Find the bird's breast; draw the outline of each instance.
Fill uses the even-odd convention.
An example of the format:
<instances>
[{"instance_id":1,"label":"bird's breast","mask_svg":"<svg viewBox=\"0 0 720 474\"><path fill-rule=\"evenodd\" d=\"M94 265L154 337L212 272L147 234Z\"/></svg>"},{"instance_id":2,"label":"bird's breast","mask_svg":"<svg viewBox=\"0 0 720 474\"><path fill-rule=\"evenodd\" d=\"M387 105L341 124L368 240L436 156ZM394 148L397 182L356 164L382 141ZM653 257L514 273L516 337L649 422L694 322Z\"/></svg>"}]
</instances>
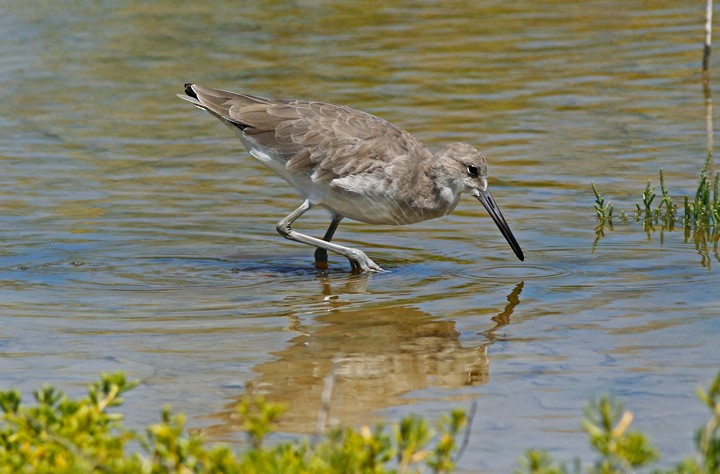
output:
<instances>
[{"instance_id":1,"label":"bird's breast","mask_svg":"<svg viewBox=\"0 0 720 474\"><path fill-rule=\"evenodd\" d=\"M457 199L453 196L439 196L427 189L404 186L402 180L394 180L371 173L338 178L332 181L322 201L323 205L337 214L359 221L373 224L402 225L415 223L442 216L450 212L457 204Z\"/></svg>"}]
</instances>

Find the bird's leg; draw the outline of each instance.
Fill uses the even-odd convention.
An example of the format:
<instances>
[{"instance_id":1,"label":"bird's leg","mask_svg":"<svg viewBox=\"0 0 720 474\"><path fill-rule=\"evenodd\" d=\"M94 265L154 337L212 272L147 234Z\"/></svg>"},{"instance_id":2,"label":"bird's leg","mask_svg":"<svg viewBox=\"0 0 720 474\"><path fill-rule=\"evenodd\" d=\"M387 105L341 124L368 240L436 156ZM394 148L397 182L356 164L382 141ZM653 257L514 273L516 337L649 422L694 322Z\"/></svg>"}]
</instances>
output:
<instances>
[{"instance_id":1,"label":"bird's leg","mask_svg":"<svg viewBox=\"0 0 720 474\"><path fill-rule=\"evenodd\" d=\"M307 244L318 248L337 253L344 256L350 260L354 271L360 271L365 272L370 271L383 272L382 268L376 264L363 252L357 249L346 247L300 233L291 229L291 224L314 205L308 200L305 200L296 210L292 212L278 223L276 227L278 232L285 238Z\"/></svg>"},{"instance_id":2,"label":"bird's leg","mask_svg":"<svg viewBox=\"0 0 720 474\"><path fill-rule=\"evenodd\" d=\"M321 270L328 270L328 261L327 250L323 248L317 248L314 254L315 258L315 267ZM343 217L335 214L333 214L331 223L323 238L323 241L330 242L339 224Z\"/></svg>"}]
</instances>

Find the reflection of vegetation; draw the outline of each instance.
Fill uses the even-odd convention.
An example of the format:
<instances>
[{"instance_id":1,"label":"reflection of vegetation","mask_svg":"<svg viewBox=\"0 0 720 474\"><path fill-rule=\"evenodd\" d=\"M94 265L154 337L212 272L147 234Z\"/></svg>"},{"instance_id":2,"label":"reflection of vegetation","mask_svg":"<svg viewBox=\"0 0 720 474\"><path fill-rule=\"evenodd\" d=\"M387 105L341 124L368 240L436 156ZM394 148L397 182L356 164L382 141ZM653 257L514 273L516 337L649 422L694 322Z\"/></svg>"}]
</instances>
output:
<instances>
[{"instance_id":1,"label":"reflection of vegetation","mask_svg":"<svg viewBox=\"0 0 720 474\"><path fill-rule=\"evenodd\" d=\"M248 439L249 448L239 454L223 444L207 445L199 434L188 434L183 415L172 415L167 408L162 411L161 422L148 426L144 435L124 428L121 414L110 413L108 409L122 405L121 396L136 385L121 374L111 374L90 386L88 397L73 400L49 386L35 392L36 406L23 406L19 392L14 390L0 393L0 472L75 473L262 473L271 472L294 473L314 473L451 472L467 442L471 420L459 409L441 418L434 431L423 417L407 416L387 430L383 426L333 429L319 439L287 441L268 446L264 443L284 409L281 405L270 403L258 398L241 402L238 408ZM590 446L599 457L587 473L622 474L650 464L659 458L647 435L629 429L633 419L632 413L624 410L622 404L604 397L586 407L583 427L589 436ZM685 460L671 469L656 472L684 474L708 474L720 472L720 372L707 391L698 389L698 397L711 411L710 421L696 433L697 456ZM549 474L582 473L582 463L577 459L571 469L554 461L548 452L529 450L521 460L517 473ZM129 454L125 451L131 442L139 443L143 451ZM456 442L462 431L466 434L461 447Z\"/></svg>"},{"instance_id":2,"label":"reflection of vegetation","mask_svg":"<svg viewBox=\"0 0 720 474\"><path fill-rule=\"evenodd\" d=\"M703 258L703 265L708 266L710 262L710 251L719 262L718 243L720 239L720 172L717 172L712 180L708 176L708 169L712 155L710 153L700 173L697 189L693 199L685 195L683 216L678 216L678 207L669 195L665 182L663 170L659 170L659 178L661 195L658 201L655 187L649 179L641 196L641 202L636 204L636 212L628 214L622 211L620 217L621 222L626 223L632 221L642 223L643 230L649 234L659 229L661 232L674 230L676 224L681 224L685 231L685 241L694 243ZM605 230L613 230L612 210L614 206L603 198L592 182L592 188L596 198L594 205L599 224L596 228L595 246L605 234Z\"/></svg>"}]
</instances>

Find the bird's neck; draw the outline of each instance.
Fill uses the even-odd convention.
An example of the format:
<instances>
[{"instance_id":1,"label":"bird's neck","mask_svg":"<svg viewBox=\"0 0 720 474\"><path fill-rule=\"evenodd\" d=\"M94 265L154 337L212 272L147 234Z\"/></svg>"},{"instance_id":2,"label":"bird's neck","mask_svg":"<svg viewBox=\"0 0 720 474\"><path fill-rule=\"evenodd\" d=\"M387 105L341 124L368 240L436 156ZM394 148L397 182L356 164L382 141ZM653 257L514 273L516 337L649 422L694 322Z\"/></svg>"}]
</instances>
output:
<instances>
[{"instance_id":1,"label":"bird's neck","mask_svg":"<svg viewBox=\"0 0 720 474\"><path fill-rule=\"evenodd\" d=\"M404 176L402 188L408 190L414 195L405 197L407 201L412 202L417 207L416 212L422 215L424 219L442 216L452 212L458 203L462 190L460 183L447 177L451 175L443 168L442 163L438 163L433 160L427 160L420 166L416 166Z\"/></svg>"},{"instance_id":2,"label":"bird's neck","mask_svg":"<svg viewBox=\"0 0 720 474\"><path fill-rule=\"evenodd\" d=\"M456 178L456 173L453 172L453 164L443 159L435 159L429 165L428 174L435 188L448 200L456 203L464 188L463 182Z\"/></svg>"}]
</instances>

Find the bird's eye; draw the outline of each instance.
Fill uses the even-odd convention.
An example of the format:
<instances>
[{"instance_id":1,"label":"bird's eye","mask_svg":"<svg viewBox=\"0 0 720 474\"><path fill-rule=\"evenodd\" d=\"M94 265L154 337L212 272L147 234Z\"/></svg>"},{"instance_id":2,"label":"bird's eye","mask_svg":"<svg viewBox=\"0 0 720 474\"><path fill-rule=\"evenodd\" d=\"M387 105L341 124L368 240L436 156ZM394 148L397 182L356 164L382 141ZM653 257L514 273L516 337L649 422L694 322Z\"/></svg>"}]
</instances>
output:
<instances>
[{"instance_id":1,"label":"bird's eye","mask_svg":"<svg viewBox=\"0 0 720 474\"><path fill-rule=\"evenodd\" d=\"M478 175L478 169L476 166L472 165L468 165L467 167L467 171L469 175L473 177L477 177Z\"/></svg>"}]
</instances>

